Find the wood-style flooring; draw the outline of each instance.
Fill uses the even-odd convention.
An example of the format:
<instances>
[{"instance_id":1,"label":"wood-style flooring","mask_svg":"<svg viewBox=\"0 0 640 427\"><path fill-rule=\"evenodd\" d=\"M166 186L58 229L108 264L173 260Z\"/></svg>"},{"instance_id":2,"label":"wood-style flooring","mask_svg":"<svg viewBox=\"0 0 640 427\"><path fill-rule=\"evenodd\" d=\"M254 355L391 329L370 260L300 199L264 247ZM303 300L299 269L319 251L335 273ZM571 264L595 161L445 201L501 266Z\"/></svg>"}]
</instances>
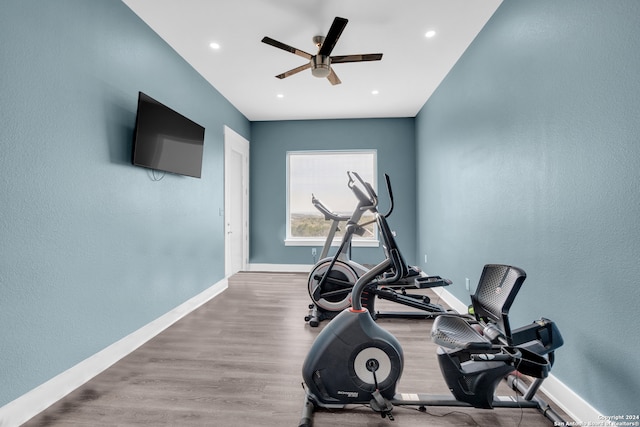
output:
<instances>
[{"instance_id":1,"label":"wood-style flooring","mask_svg":"<svg viewBox=\"0 0 640 427\"><path fill-rule=\"evenodd\" d=\"M301 375L301 366L309 348L322 327L312 328L304 321L309 301L305 274L287 273L240 273L229 278L229 289L184 318L89 382L29 421L26 426L298 426L304 397ZM390 421L365 407L351 407L340 411L317 411L314 426L487 426L534 427L554 425L534 409L507 409L483 410L468 408L428 408L426 413L414 409L398 407L394 409L395 421ZM402 344L405 356L405 365L398 391L449 395L435 357L436 346L430 341L431 320L381 319L377 322L392 332ZM404 307L389 302L377 301L377 310L398 310ZM505 384L499 388L499 394L514 395Z\"/></svg>"}]
</instances>

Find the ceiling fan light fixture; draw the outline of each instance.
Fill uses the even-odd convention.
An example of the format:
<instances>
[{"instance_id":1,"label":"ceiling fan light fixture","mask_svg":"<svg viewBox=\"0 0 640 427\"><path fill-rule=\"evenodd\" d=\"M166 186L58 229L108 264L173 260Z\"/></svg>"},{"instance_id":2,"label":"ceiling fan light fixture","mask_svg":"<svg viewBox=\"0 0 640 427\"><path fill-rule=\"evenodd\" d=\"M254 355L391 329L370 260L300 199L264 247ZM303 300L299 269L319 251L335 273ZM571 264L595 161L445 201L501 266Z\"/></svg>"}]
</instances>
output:
<instances>
[{"instance_id":1,"label":"ceiling fan light fixture","mask_svg":"<svg viewBox=\"0 0 640 427\"><path fill-rule=\"evenodd\" d=\"M317 55L312 57L311 61L312 69L312 75L319 78L326 78L330 73L330 58L327 56Z\"/></svg>"}]
</instances>

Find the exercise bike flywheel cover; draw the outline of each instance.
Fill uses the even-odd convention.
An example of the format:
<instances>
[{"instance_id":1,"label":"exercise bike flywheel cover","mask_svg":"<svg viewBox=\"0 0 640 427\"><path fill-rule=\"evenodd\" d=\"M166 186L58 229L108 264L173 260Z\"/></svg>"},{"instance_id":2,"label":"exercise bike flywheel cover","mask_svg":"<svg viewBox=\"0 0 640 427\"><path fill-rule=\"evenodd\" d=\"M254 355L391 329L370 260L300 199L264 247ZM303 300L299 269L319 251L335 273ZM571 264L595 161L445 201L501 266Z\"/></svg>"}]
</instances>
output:
<instances>
[{"instance_id":1,"label":"exercise bike flywheel cover","mask_svg":"<svg viewBox=\"0 0 640 427\"><path fill-rule=\"evenodd\" d=\"M365 347L356 356L353 363L354 372L358 378L363 382L370 385L376 385L376 379L378 384L387 380L391 372L391 361L388 355L381 349L377 347ZM371 369L371 364L375 364L375 369ZM374 376L374 370L375 372L375 379Z\"/></svg>"}]
</instances>

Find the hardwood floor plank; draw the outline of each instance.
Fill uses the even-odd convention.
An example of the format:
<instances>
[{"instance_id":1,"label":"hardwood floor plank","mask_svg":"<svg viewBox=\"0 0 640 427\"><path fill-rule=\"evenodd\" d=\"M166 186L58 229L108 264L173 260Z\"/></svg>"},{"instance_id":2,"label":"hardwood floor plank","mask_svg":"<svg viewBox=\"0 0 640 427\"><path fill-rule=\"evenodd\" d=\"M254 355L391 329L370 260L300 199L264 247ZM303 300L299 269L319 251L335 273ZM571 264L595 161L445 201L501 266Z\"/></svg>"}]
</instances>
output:
<instances>
[{"instance_id":1,"label":"hardwood floor plank","mask_svg":"<svg viewBox=\"0 0 640 427\"><path fill-rule=\"evenodd\" d=\"M250 426L296 426L300 418L304 395L301 373L302 364L313 341L326 322L314 329L303 321L309 302L305 273L240 273L229 279L229 289L187 316L86 384L29 421L24 426ZM344 411L319 410L315 417L315 426L381 426L396 427L419 426L512 426L529 427L552 424L534 409L507 409L483 410L468 408L428 408L426 413L399 407L394 410L395 419L393 423L367 408L354 406ZM405 366L398 391L435 394L449 394L436 361L436 347L430 340L431 320L379 319L379 323L396 335L405 350ZM403 310L396 304L381 300L376 304L379 310ZM501 385L500 394L514 395L506 385Z\"/></svg>"}]
</instances>

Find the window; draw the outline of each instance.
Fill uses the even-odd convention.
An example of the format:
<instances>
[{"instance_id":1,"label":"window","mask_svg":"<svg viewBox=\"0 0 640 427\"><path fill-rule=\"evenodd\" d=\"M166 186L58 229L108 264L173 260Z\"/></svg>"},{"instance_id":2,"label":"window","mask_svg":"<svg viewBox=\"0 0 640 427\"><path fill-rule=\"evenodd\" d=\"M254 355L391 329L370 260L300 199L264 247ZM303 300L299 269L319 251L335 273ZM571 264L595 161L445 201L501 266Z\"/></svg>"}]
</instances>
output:
<instances>
[{"instance_id":1,"label":"window","mask_svg":"<svg viewBox=\"0 0 640 427\"><path fill-rule=\"evenodd\" d=\"M296 151L287 153L287 231L285 244L292 246L314 246L323 245L329 233L332 221L326 219L312 204L312 195L319 199L332 211L342 215L351 215L358 202L348 185L348 171L356 172L376 189L377 162L375 150L350 151ZM369 231L362 236L353 236L352 246L378 246L377 231L374 222L365 228ZM344 230L344 223L341 223L340 230L334 239L334 245L338 245ZM361 223L373 220L373 216L369 214L362 217Z\"/></svg>"}]
</instances>

